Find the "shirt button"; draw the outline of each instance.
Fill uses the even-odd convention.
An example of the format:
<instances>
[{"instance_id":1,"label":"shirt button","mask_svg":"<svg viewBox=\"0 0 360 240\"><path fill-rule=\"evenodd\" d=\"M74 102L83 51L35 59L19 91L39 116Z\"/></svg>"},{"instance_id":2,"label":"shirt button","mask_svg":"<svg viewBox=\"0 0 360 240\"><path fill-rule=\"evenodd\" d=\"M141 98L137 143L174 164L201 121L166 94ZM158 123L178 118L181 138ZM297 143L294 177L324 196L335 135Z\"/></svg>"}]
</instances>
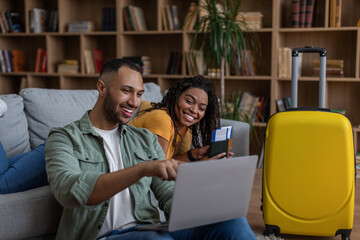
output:
<instances>
[{"instance_id":1,"label":"shirt button","mask_svg":"<svg viewBox=\"0 0 360 240\"><path fill-rule=\"evenodd\" d=\"M148 157L149 159L153 157L151 156L150 154Z\"/></svg>"}]
</instances>

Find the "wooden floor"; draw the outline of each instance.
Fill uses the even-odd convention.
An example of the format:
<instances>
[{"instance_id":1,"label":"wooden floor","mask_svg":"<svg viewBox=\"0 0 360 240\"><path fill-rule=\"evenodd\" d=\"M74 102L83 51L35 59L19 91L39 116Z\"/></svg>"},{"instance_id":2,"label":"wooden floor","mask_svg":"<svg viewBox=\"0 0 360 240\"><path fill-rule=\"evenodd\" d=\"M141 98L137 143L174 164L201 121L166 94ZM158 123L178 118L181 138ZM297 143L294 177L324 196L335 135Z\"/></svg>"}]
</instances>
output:
<instances>
[{"instance_id":1,"label":"wooden floor","mask_svg":"<svg viewBox=\"0 0 360 240\"><path fill-rule=\"evenodd\" d=\"M265 228L261 210L260 211L261 202L261 198L262 186L261 188L262 180L262 173L261 169L257 169L257 170L254 182L250 204L247 216L247 219L254 232L263 233ZM351 236L351 240L360 240L360 178L357 178L356 181L355 202L355 206L354 223L352 232ZM285 235L281 235L282 238L287 239L303 239L318 240L316 239L323 240L338 240L342 238L339 234L337 237L311 237L307 236Z\"/></svg>"}]
</instances>

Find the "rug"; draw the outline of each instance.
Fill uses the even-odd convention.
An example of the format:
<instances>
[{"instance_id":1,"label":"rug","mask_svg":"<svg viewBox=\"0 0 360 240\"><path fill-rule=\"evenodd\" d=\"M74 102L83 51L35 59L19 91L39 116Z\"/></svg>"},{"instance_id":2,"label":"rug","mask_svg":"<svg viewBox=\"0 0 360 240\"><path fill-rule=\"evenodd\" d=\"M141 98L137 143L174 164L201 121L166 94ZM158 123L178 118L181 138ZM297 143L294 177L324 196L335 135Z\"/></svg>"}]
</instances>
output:
<instances>
[{"instance_id":1,"label":"rug","mask_svg":"<svg viewBox=\"0 0 360 240\"><path fill-rule=\"evenodd\" d=\"M283 238L274 236L274 235L265 236L259 233L256 233L255 231L255 236L256 236L258 240L284 240Z\"/></svg>"}]
</instances>

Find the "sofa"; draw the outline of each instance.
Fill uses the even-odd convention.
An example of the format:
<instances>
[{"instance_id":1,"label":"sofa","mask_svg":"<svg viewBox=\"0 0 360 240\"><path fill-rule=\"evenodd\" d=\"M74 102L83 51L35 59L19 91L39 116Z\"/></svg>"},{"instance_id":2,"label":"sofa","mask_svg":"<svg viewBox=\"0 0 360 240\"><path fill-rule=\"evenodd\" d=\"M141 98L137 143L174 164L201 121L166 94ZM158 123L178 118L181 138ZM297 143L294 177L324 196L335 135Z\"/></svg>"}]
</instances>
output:
<instances>
[{"instance_id":1,"label":"sofa","mask_svg":"<svg viewBox=\"0 0 360 240\"><path fill-rule=\"evenodd\" d=\"M45 141L51 128L65 125L81 118L85 111L92 108L96 101L98 94L97 90L63 90L32 88L23 89L17 94L0 95L0 98L6 102L8 106L8 111L4 118L0 118L0 140L4 147L8 158L29 151ZM62 208L53 196L49 185L22 192L10 194L0 194L0 239L4 240L9 239L54 239L62 212ZM232 150L235 156L249 155L249 126L245 123L231 120L221 119L221 126L233 125L233 146ZM145 93L142 100L159 102L162 98L159 85L153 83L144 83Z\"/></svg>"}]
</instances>

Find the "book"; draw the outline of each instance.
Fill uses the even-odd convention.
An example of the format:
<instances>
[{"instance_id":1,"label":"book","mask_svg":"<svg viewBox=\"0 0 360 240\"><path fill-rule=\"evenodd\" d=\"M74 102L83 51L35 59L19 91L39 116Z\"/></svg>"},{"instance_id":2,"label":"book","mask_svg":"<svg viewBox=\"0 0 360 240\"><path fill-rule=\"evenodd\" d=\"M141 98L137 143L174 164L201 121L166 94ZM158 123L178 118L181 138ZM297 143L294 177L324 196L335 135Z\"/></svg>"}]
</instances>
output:
<instances>
[{"instance_id":1,"label":"book","mask_svg":"<svg viewBox=\"0 0 360 240\"><path fill-rule=\"evenodd\" d=\"M136 64L139 68L142 75L146 75L151 73L152 69L151 65L151 61L149 56L125 56L124 59L131 61Z\"/></svg>"},{"instance_id":2,"label":"book","mask_svg":"<svg viewBox=\"0 0 360 240\"><path fill-rule=\"evenodd\" d=\"M136 17L135 9L136 7L132 5L129 5L129 9L131 18L133 25L135 31L139 31L139 25L138 21Z\"/></svg>"},{"instance_id":3,"label":"book","mask_svg":"<svg viewBox=\"0 0 360 240\"><path fill-rule=\"evenodd\" d=\"M109 27L109 31L116 31L116 8L112 7L114 8L110 8L110 12Z\"/></svg>"},{"instance_id":4,"label":"book","mask_svg":"<svg viewBox=\"0 0 360 240\"><path fill-rule=\"evenodd\" d=\"M210 143L209 156L210 157L212 157L216 155L224 152L226 153L225 157L229 157L229 155L232 143L232 126L229 126L225 127L221 127L218 129L213 130L212 135L212 139Z\"/></svg>"},{"instance_id":5,"label":"book","mask_svg":"<svg viewBox=\"0 0 360 240\"><path fill-rule=\"evenodd\" d=\"M13 63L13 59L12 54L10 50L5 50L5 57L7 68L7 72L14 72Z\"/></svg>"},{"instance_id":6,"label":"book","mask_svg":"<svg viewBox=\"0 0 360 240\"><path fill-rule=\"evenodd\" d=\"M95 65L91 51L92 50L84 50L85 67L85 72L88 74L94 74L95 72Z\"/></svg>"},{"instance_id":7,"label":"book","mask_svg":"<svg viewBox=\"0 0 360 240\"><path fill-rule=\"evenodd\" d=\"M6 63L4 54L4 50L0 50L0 61L1 71L4 73L8 72L7 71Z\"/></svg>"},{"instance_id":8,"label":"book","mask_svg":"<svg viewBox=\"0 0 360 240\"><path fill-rule=\"evenodd\" d=\"M190 3L189 9L186 16L185 17L183 25L183 30L187 31L192 30L193 30L195 23L197 19L198 6L194 2Z\"/></svg>"},{"instance_id":9,"label":"book","mask_svg":"<svg viewBox=\"0 0 360 240\"><path fill-rule=\"evenodd\" d=\"M255 12L239 12L237 16L236 15L236 19L240 21L244 20L248 26L249 29L253 30L262 28L262 23L263 15L261 12L257 11Z\"/></svg>"},{"instance_id":10,"label":"book","mask_svg":"<svg viewBox=\"0 0 360 240\"><path fill-rule=\"evenodd\" d=\"M5 33L10 33L11 31L10 24L9 26L7 15L6 17L6 12L8 11L2 11L1 13L2 17L5 27Z\"/></svg>"},{"instance_id":11,"label":"book","mask_svg":"<svg viewBox=\"0 0 360 240\"><path fill-rule=\"evenodd\" d=\"M341 27L341 18L342 4L342 0L336 0L335 13L335 27Z\"/></svg>"},{"instance_id":12,"label":"book","mask_svg":"<svg viewBox=\"0 0 360 240\"><path fill-rule=\"evenodd\" d=\"M110 21L110 9L108 8L102 8L102 16L101 20L102 18L101 25L101 31L109 31Z\"/></svg>"},{"instance_id":13,"label":"book","mask_svg":"<svg viewBox=\"0 0 360 240\"><path fill-rule=\"evenodd\" d=\"M176 57L175 54L176 56L176 52L174 51L170 51L170 53L167 69L166 74L174 74Z\"/></svg>"},{"instance_id":14,"label":"book","mask_svg":"<svg viewBox=\"0 0 360 240\"><path fill-rule=\"evenodd\" d=\"M346 115L346 109L330 109L331 112L339 113L343 115Z\"/></svg>"},{"instance_id":15,"label":"book","mask_svg":"<svg viewBox=\"0 0 360 240\"><path fill-rule=\"evenodd\" d=\"M5 23L6 25L4 18L3 19L3 15L0 11L0 22L1 32L3 33L7 33L7 28L6 30Z\"/></svg>"},{"instance_id":16,"label":"book","mask_svg":"<svg viewBox=\"0 0 360 240\"><path fill-rule=\"evenodd\" d=\"M58 73L74 73L74 74L78 73L79 65L77 60L65 59L67 60L63 60L60 64L57 65L57 69Z\"/></svg>"},{"instance_id":17,"label":"book","mask_svg":"<svg viewBox=\"0 0 360 240\"><path fill-rule=\"evenodd\" d=\"M168 21L166 13L166 7L162 7L161 10L161 14L162 20L163 30L167 31L169 30Z\"/></svg>"},{"instance_id":18,"label":"book","mask_svg":"<svg viewBox=\"0 0 360 240\"><path fill-rule=\"evenodd\" d=\"M41 72L41 68L42 58L44 50L43 48L38 48L37 51L36 59L35 64L35 68L34 72Z\"/></svg>"},{"instance_id":19,"label":"book","mask_svg":"<svg viewBox=\"0 0 360 240\"><path fill-rule=\"evenodd\" d=\"M35 8L31 10L29 10L29 20L30 32L39 33L44 32L47 30L46 26L47 20L47 10L39 8Z\"/></svg>"},{"instance_id":20,"label":"book","mask_svg":"<svg viewBox=\"0 0 360 240\"><path fill-rule=\"evenodd\" d=\"M314 12L314 8L315 0L307 0L306 3L306 8L305 23L305 27L310 28L312 27Z\"/></svg>"},{"instance_id":21,"label":"book","mask_svg":"<svg viewBox=\"0 0 360 240\"><path fill-rule=\"evenodd\" d=\"M306 12L306 8L307 4L306 1L308 0L299 0L299 26L300 28L305 27L305 22Z\"/></svg>"},{"instance_id":22,"label":"book","mask_svg":"<svg viewBox=\"0 0 360 240\"><path fill-rule=\"evenodd\" d=\"M292 18L291 17L292 21L292 27L294 28L298 28L299 26L300 4L300 0L292 0L292 10L291 14Z\"/></svg>"},{"instance_id":23,"label":"book","mask_svg":"<svg viewBox=\"0 0 360 240\"><path fill-rule=\"evenodd\" d=\"M92 52L93 58L94 60L96 73L100 73L103 65L104 63L103 53L102 50L98 49L93 49Z\"/></svg>"},{"instance_id":24,"label":"book","mask_svg":"<svg viewBox=\"0 0 360 240\"><path fill-rule=\"evenodd\" d=\"M171 5L167 5L165 6L167 21L169 30L175 30L174 28L174 24L172 14Z\"/></svg>"},{"instance_id":25,"label":"book","mask_svg":"<svg viewBox=\"0 0 360 240\"><path fill-rule=\"evenodd\" d=\"M124 22L123 20L124 24L124 28L126 31L130 31L131 29L131 27L129 17L127 13L126 7L124 7L122 11L123 11L123 16Z\"/></svg>"},{"instance_id":26,"label":"book","mask_svg":"<svg viewBox=\"0 0 360 240\"><path fill-rule=\"evenodd\" d=\"M123 15L125 16L126 15L129 26L130 27L126 30L132 31L136 30L135 29L132 16L130 9L130 5L127 6L123 8L125 8L125 13L127 13Z\"/></svg>"},{"instance_id":27,"label":"book","mask_svg":"<svg viewBox=\"0 0 360 240\"><path fill-rule=\"evenodd\" d=\"M79 21L74 22L70 22L68 25L68 32L90 32L94 30L94 22L90 21Z\"/></svg>"},{"instance_id":28,"label":"book","mask_svg":"<svg viewBox=\"0 0 360 240\"><path fill-rule=\"evenodd\" d=\"M11 52L13 57L12 62L13 60L13 68L14 72L24 72L25 70L25 56L24 51L20 50L12 50Z\"/></svg>"},{"instance_id":29,"label":"book","mask_svg":"<svg viewBox=\"0 0 360 240\"><path fill-rule=\"evenodd\" d=\"M282 98L278 98L280 99L276 99L276 103L277 111L280 112L285 111L286 109Z\"/></svg>"},{"instance_id":30,"label":"book","mask_svg":"<svg viewBox=\"0 0 360 240\"><path fill-rule=\"evenodd\" d=\"M337 76L343 76L344 74L344 61L340 59L327 59L326 64L326 75L328 76L332 75ZM313 73L316 77L317 76L319 75L320 67L320 60L316 59L314 60L313 61Z\"/></svg>"},{"instance_id":31,"label":"book","mask_svg":"<svg viewBox=\"0 0 360 240\"><path fill-rule=\"evenodd\" d=\"M142 9L138 7L134 7L135 17L138 28L139 31L143 31L147 30L147 27L144 14L143 9Z\"/></svg>"},{"instance_id":32,"label":"book","mask_svg":"<svg viewBox=\"0 0 360 240\"><path fill-rule=\"evenodd\" d=\"M287 47L283 47L278 49L278 57L279 55L278 62L278 76L282 78L291 78L292 70L292 49ZM301 76L302 69L302 65L303 53L299 53L298 62L298 77Z\"/></svg>"},{"instance_id":33,"label":"book","mask_svg":"<svg viewBox=\"0 0 360 240\"><path fill-rule=\"evenodd\" d=\"M47 51L45 50L44 49L41 61L41 66L40 71L44 73L47 72Z\"/></svg>"},{"instance_id":34,"label":"book","mask_svg":"<svg viewBox=\"0 0 360 240\"><path fill-rule=\"evenodd\" d=\"M180 29L180 26L178 14L178 7L175 5L171 5L171 8L172 18L174 26L174 30L176 30Z\"/></svg>"},{"instance_id":35,"label":"book","mask_svg":"<svg viewBox=\"0 0 360 240\"><path fill-rule=\"evenodd\" d=\"M342 0L330 0L330 27L340 27L341 25L341 10Z\"/></svg>"},{"instance_id":36,"label":"book","mask_svg":"<svg viewBox=\"0 0 360 240\"><path fill-rule=\"evenodd\" d=\"M11 31L11 32L15 33L24 32L24 26L22 22L20 17L20 13L15 11L7 11L9 24Z\"/></svg>"},{"instance_id":37,"label":"book","mask_svg":"<svg viewBox=\"0 0 360 240\"><path fill-rule=\"evenodd\" d=\"M57 32L58 30L58 11L56 8L55 10L51 10L50 13L49 21L47 31L50 32Z\"/></svg>"},{"instance_id":38,"label":"book","mask_svg":"<svg viewBox=\"0 0 360 240\"><path fill-rule=\"evenodd\" d=\"M57 68L58 73L72 73L77 74L78 72L78 65L66 64L60 63L62 64L58 64L58 70Z\"/></svg>"}]
</instances>

